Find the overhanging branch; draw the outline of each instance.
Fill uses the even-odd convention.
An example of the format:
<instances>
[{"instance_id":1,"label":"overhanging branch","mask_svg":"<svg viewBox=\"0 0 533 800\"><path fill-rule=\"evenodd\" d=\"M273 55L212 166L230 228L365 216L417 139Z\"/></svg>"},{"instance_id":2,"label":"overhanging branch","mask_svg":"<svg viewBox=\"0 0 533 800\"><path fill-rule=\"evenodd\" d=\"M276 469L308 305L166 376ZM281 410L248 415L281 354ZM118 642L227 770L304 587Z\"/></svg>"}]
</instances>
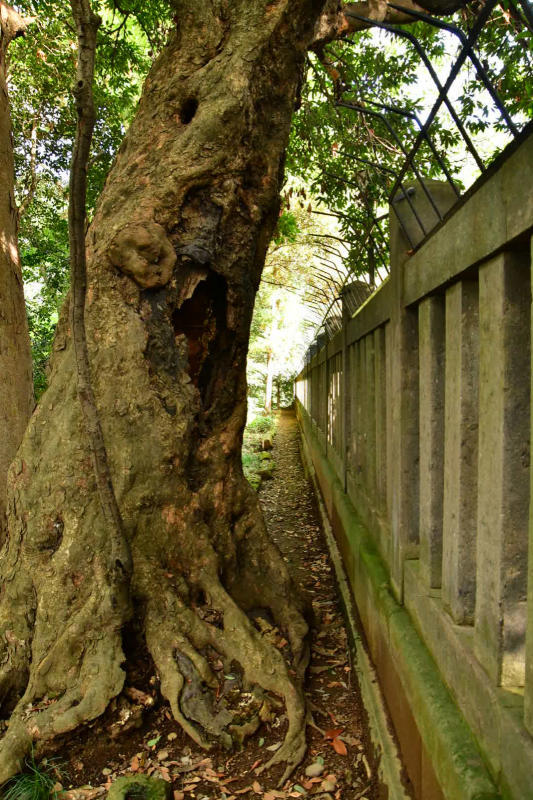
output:
<instances>
[{"instance_id":1,"label":"overhanging branch","mask_svg":"<svg viewBox=\"0 0 533 800\"><path fill-rule=\"evenodd\" d=\"M316 25L311 49L318 50L324 45L344 35L372 27L372 21L394 24L409 24L413 23L413 17L407 13L403 13L398 7L394 8L389 5L386 0L367 0L355 3L343 3L338 0L327 0L323 12ZM400 5L411 11L428 12L439 15L449 14L468 4L463 0L421 0L417 4L411 0L401 0L396 6ZM369 21L363 21L360 17L365 17Z\"/></svg>"},{"instance_id":2,"label":"overhanging branch","mask_svg":"<svg viewBox=\"0 0 533 800\"><path fill-rule=\"evenodd\" d=\"M12 40L24 35L28 27L36 19L32 17L23 17L13 8L0 0L0 60L3 60L8 46Z\"/></svg>"}]
</instances>

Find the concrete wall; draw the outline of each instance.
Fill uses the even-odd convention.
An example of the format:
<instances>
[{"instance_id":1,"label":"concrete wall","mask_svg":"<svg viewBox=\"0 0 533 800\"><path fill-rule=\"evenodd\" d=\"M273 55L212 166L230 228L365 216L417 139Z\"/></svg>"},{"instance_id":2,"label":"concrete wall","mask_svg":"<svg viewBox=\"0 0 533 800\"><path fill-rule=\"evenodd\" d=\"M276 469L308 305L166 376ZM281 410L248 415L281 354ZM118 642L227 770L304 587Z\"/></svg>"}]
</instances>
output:
<instances>
[{"instance_id":1,"label":"concrete wall","mask_svg":"<svg viewBox=\"0 0 533 800\"><path fill-rule=\"evenodd\" d=\"M296 382L297 407L308 460L313 466L340 547L372 655L379 673L417 798L533 798L533 554L528 563L530 531L531 326L531 239L533 231L533 142L531 138L521 144L414 253L391 215L391 276L302 371Z\"/></svg>"}]
</instances>

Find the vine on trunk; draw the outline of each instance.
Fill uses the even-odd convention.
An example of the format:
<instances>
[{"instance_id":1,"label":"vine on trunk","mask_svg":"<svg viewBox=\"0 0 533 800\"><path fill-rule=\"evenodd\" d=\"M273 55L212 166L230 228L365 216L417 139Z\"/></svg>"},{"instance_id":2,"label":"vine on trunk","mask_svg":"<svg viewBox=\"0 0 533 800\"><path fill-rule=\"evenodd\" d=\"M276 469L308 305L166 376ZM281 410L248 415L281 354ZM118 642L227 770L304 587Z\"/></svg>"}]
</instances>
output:
<instances>
[{"instance_id":1,"label":"vine on trunk","mask_svg":"<svg viewBox=\"0 0 533 800\"><path fill-rule=\"evenodd\" d=\"M85 309L87 282L86 253L85 245L87 172L92 136L96 119L93 95L94 68L97 32L102 20L92 11L89 0L71 0L72 11L77 30L78 42L78 55L75 87L74 91L78 120L70 173L69 196L69 232L71 275L71 324L77 374L77 389L93 460L97 489L104 517L109 528L109 538L111 546L110 573L122 606L126 610L129 606L129 585L132 569L131 551L123 530L122 520L115 494L102 431L91 380L91 373L85 325Z\"/></svg>"}]
</instances>

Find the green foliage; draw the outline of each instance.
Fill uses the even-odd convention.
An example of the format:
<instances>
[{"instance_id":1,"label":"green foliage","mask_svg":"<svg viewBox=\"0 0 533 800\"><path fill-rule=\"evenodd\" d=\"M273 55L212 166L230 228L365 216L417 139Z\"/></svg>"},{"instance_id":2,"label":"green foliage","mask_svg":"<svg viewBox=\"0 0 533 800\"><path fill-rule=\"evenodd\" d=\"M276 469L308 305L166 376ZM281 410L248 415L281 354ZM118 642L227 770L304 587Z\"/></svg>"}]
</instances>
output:
<instances>
[{"instance_id":1,"label":"green foliage","mask_svg":"<svg viewBox=\"0 0 533 800\"><path fill-rule=\"evenodd\" d=\"M69 284L69 259L66 199L63 188L44 178L39 185L33 202L22 220L19 238L21 257L23 265L30 338L32 343L35 393L38 400L47 385L46 368L52 344L53 335L58 318L59 309L67 293Z\"/></svg>"},{"instance_id":2,"label":"green foliage","mask_svg":"<svg viewBox=\"0 0 533 800\"><path fill-rule=\"evenodd\" d=\"M11 778L2 788L2 800L55 800L58 796L58 791L54 788L61 776L57 763L53 760L37 764L33 754L25 760L25 770Z\"/></svg>"},{"instance_id":3,"label":"green foliage","mask_svg":"<svg viewBox=\"0 0 533 800\"><path fill-rule=\"evenodd\" d=\"M341 261L357 277L387 266L387 218L381 221L382 239L372 227L373 216L385 215L394 177L419 131L415 115L424 120L436 93L414 45L406 38L374 28L328 45L321 60L311 52L300 110L295 116L287 160L291 181L286 191L256 305L249 358L250 396L263 403L268 352L285 403L290 401L289 385L321 315L305 306L316 282L316 265L325 259L339 263L327 242L339 237L346 246ZM38 397L46 386L46 365L60 306L68 292L67 182L75 124L72 84L75 70L76 44L69 4L59 0L20 0L16 9L36 20L25 36L10 47L10 95L13 120L18 202L23 204L20 233L23 274L28 290L28 310L34 358L35 387ZM103 20L98 36L95 90L97 121L88 178L88 212L91 217L116 152L135 111L144 78L172 26L172 4L165 0L93 0L93 7ZM520 23L507 0L502 0L480 37L478 55L515 120L532 118L533 58L528 30ZM507 143L504 135L486 136L496 117L474 70L464 66L454 92L455 104L467 130L487 157ZM472 182L476 172L466 165L465 150L448 114L439 113L431 129L434 146L459 184ZM402 29L416 35L442 80L457 49L457 38L420 22ZM443 178L426 143L420 149L417 168L424 177ZM467 6L450 19L465 32L472 23L472 13ZM311 212L321 209L339 214L335 226L321 225ZM382 115L363 114L338 105L339 101L359 104ZM377 101L407 112L401 114L372 105ZM313 235L324 236L321 247ZM414 180L412 170L404 180Z\"/></svg>"},{"instance_id":4,"label":"green foliage","mask_svg":"<svg viewBox=\"0 0 533 800\"><path fill-rule=\"evenodd\" d=\"M68 291L69 275L67 209L67 184L75 126L75 114L72 91L77 45L69 4L56 0L22 0L16 6L23 15L36 17L25 38L17 41L10 49L10 95L13 122L15 166L18 201L23 207L20 224L20 246L34 363L35 393L38 398L47 386L46 368L60 307ZM112 0L93 0L93 8L102 18L98 39L95 81L95 98L97 118L88 176L88 214L90 219L117 150L135 111L144 77L166 37L170 23L170 5L163 0L144 3L139 0L124 0L118 5Z\"/></svg>"},{"instance_id":5,"label":"green foliage","mask_svg":"<svg viewBox=\"0 0 533 800\"><path fill-rule=\"evenodd\" d=\"M243 437L242 458L243 471L245 476L254 489L259 489L261 482L261 470L265 468L267 464L269 469L275 467L268 454L262 451L262 442L266 437L272 441L275 434L276 424L276 418L272 415L261 414L255 417L252 413L251 418L246 426Z\"/></svg>"},{"instance_id":6,"label":"green foliage","mask_svg":"<svg viewBox=\"0 0 533 800\"><path fill-rule=\"evenodd\" d=\"M295 242L299 232L299 228L297 219L293 213L289 211L283 211L279 217L273 239L274 243L278 245L284 242Z\"/></svg>"},{"instance_id":7,"label":"green foliage","mask_svg":"<svg viewBox=\"0 0 533 800\"><path fill-rule=\"evenodd\" d=\"M374 28L328 45L321 60L311 53L301 106L294 120L287 162L290 172L305 179L313 192L327 207L339 212L342 234L351 244L362 270L371 269L380 242L370 243L371 215L378 216L387 210L389 197L395 178L419 132L419 126L415 116L424 121L438 93L413 43L405 36ZM532 117L533 57L531 34L512 12L507 0L494 10L479 39L477 54L514 119L519 124ZM509 142L491 99L468 59L449 94L466 129L483 157L488 161ZM459 187L471 185L479 172L446 108L442 107L431 126L431 138L435 148ZM458 40L454 35L419 22L399 29L408 35L415 35L442 81L447 77L452 59L456 56ZM417 165L420 176L442 180L444 176L428 143L424 142L418 151ZM467 35L478 6L468 7L454 14L450 21ZM366 109L366 114L343 106L338 102L356 104ZM416 179L412 169L407 171L404 182L408 185ZM496 135L486 136L489 128L496 129ZM385 223L383 246L384 251L387 234Z\"/></svg>"},{"instance_id":8,"label":"green foliage","mask_svg":"<svg viewBox=\"0 0 533 800\"><path fill-rule=\"evenodd\" d=\"M265 433L269 431L274 425L274 419L272 415L261 415L256 417L248 423L247 428L250 431L260 433Z\"/></svg>"}]
</instances>

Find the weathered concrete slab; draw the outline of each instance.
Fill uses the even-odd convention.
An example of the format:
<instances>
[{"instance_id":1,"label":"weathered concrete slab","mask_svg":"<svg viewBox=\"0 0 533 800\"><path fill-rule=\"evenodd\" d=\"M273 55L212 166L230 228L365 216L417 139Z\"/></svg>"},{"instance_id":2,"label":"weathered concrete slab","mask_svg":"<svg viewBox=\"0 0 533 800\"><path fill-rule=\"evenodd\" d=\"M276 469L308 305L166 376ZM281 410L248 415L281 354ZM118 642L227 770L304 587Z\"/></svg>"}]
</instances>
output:
<instances>
[{"instance_id":1,"label":"weathered concrete slab","mask_svg":"<svg viewBox=\"0 0 533 800\"><path fill-rule=\"evenodd\" d=\"M522 238L528 240L533 224L533 193L530 189L533 184L533 137L530 136L501 166L499 170L473 194L465 202L429 240L409 259L405 269L403 300L406 305L414 303L440 287L444 287L474 265L488 259L515 239Z\"/></svg>"},{"instance_id":2,"label":"weathered concrete slab","mask_svg":"<svg viewBox=\"0 0 533 800\"><path fill-rule=\"evenodd\" d=\"M440 588L442 581L442 544L444 475L444 376L445 354L445 325L444 300L442 296L432 296L422 301L418 307L419 319L419 365L420 407L420 556L424 580L429 588Z\"/></svg>"},{"instance_id":3,"label":"weathered concrete slab","mask_svg":"<svg viewBox=\"0 0 533 800\"><path fill-rule=\"evenodd\" d=\"M529 270L520 253L502 253L479 269L480 292L479 316L480 322L479 454L476 625L475 652L495 683L505 686L520 686L524 685L527 578L530 440L530 384L524 377L530 367L530 315L531 295Z\"/></svg>"}]
</instances>

